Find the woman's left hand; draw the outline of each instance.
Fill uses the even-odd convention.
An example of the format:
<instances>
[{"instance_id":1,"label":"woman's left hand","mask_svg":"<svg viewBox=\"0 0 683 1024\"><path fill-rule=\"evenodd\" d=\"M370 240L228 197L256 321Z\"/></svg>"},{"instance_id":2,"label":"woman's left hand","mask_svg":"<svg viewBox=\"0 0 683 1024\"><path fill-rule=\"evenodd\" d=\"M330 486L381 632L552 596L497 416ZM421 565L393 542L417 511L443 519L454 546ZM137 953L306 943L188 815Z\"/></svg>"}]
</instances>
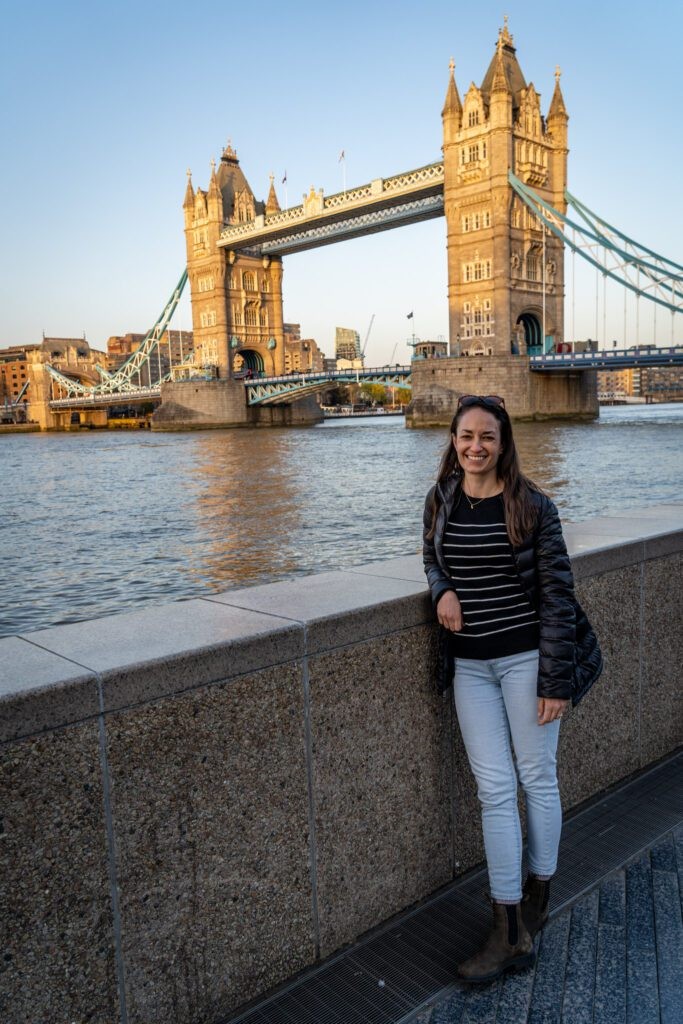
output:
<instances>
[{"instance_id":1,"label":"woman's left hand","mask_svg":"<svg viewBox=\"0 0 683 1024\"><path fill-rule=\"evenodd\" d=\"M568 700L564 700L553 698L546 698L540 697L538 700L538 725L544 725L562 717L563 713L569 702Z\"/></svg>"}]
</instances>

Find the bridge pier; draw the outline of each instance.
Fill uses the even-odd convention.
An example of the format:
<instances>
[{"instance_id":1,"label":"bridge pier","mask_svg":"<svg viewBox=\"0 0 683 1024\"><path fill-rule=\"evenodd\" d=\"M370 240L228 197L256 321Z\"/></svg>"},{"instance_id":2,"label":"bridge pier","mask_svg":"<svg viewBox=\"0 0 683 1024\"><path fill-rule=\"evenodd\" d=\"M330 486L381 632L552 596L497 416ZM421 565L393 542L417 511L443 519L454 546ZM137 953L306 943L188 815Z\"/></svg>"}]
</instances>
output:
<instances>
[{"instance_id":1,"label":"bridge pier","mask_svg":"<svg viewBox=\"0 0 683 1024\"><path fill-rule=\"evenodd\" d=\"M406 411L406 426L411 427L449 426L460 394L497 394L504 398L511 418L519 420L535 420L566 418L593 420L598 417L597 379L595 370L531 372L529 358L525 356L484 356L428 358L412 361L412 399Z\"/></svg>"},{"instance_id":2,"label":"bridge pier","mask_svg":"<svg viewBox=\"0 0 683 1024\"><path fill-rule=\"evenodd\" d=\"M322 421L322 413L316 400L312 395L286 405L247 406L245 388L242 383L228 379L206 381L191 380L161 384L162 403L152 416L152 431L166 431L263 426L301 426Z\"/></svg>"}]
</instances>

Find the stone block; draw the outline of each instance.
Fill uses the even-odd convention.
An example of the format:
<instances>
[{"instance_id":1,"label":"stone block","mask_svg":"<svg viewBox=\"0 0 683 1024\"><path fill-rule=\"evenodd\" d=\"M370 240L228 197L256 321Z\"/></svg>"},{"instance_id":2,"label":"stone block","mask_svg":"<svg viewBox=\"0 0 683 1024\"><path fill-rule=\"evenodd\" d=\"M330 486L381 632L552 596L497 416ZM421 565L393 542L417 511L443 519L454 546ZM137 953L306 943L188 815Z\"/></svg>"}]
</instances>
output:
<instances>
[{"instance_id":1,"label":"stone block","mask_svg":"<svg viewBox=\"0 0 683 1024\"><path fill-rule=\"evenodd\" d=\"M57 727L96 715L100 709L96 675L20 637L7 637L0 640L0 742Z\"/></svg>"},{"instance_id":2,"label":"stone block","mask_svg":"<svg viewBox=\"0 0 683 1024\"><path fill-rule=\"evenodd\" d=\"M113 1024L120 1019L117 995L113 931L97 723L89 722L25 739L0 747L0 1000L0 1019L7 1024L84 1021L94 1024Z\"/></svg>"},{"instance_id":3,"label":"stone block","mask_svg":"<svg viewBox=\"0 0 683 1024\"><path fill-rule=\"evenodd\" d=\"M295 659L303 654L303 631L287 620L201 599L194 599L85 622L66 625L30 633L31 640L52 652L70 658L101 675L105 709L111 710Z\"/></svg>"},{"instance_id":4,"label":"stone block","mask_svg":"<svg viewBox=\"0 0 683 1024\"><path fill-rule=\"evenodd\" d=\"M232 606L266 614L284 616L306 627L306 652L312 654L434 620L426 582L371 576L355 572L334 571L227 592L212 599Z\"/></svg>"},{"instance_id":5,"label":"stone block","mask_svg":"<svg viewBox=\"0 0 683 1024\"><path fill-rule=\"evenodd\" d=\"M452 806L454 874L461 874L485 859L481 821L481 807L478 799L476 782L471 769L458 723L451 688L447 696L450 706L453 724L452 767Z\"/></svg>"},{"instance_id":6,"label":"stone block","mask_svg":"<svg viewBox=\"0 0 683 1024\"><path fill-rule=\"evenodd\" d=\"M605 663L603 674L577 708L571 710L561 726L558 756L560 788L565 811L639 768L640 626L640 566L633 566L585 579L577 584L577 595L599 638Z\"/></svg>"},{"instance_id":7,"label":"stone block","mask_svg":"<svg viewBox=\"0 0 683 1024\"><path fill-rule=\"evenodd\" d=\"M449 802L450 718L448 707L432 688L431 628L418 627L310 658L309 667L313 759L312 770L316 825L318 896L322 956L446 883L452 876L451 827Z\"/></svg>"},{"instance_id":8,"label":"stone block","mask_svg":"<svg viewBox=\"0 0 683 1024\"><path fill-rule=\"evenodd\" d=\"M308 791L305 758L303 691L301 665L280 666L107 716L106 724L120 897L122 943L129 1024L155 1024L160 1021L195 1024L225 1019L238 1004L252 998L314 960L315 952L309 861Z\"/></svg>"},{"instance_id":9,"label":"stone block","mask_svg":"<svg viewBox=\"0 0 683 1024\"><path fill-rule=\"evenodd\" d=\"M683 630L681 626L681 609L683 605L683 554L675 554L665 558L648 561L643 566L644 612L642 632L643 656L643 681L641 697L641 762L643 766L673 750L683 741L683 701L681 697L681 683L683 672Z\"/></svg>"},{"instance_id":10,"label":"stone block","mask_svg":"<svg viewBox=\"0 0 683 1024\"><path fill-rule=\"evenodd\" d=\"M345 572L404 580L408 580L427 585L423 562L421 554L415 554L397 557L346 569Z\"/></svg>"}]
</instances>

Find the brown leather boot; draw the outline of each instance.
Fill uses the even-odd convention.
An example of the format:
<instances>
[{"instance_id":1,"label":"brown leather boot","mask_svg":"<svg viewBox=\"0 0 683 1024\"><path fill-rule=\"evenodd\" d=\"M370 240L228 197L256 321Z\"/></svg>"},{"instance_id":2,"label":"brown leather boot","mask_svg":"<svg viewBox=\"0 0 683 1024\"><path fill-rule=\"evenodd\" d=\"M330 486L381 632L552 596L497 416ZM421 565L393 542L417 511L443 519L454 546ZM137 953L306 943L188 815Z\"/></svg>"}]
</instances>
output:
<instances>
[{"instance_id":1,"label":"brown leather boot","mask_svg":"<svg viewBox=\"0 0 683 1024\"><path fill-rule=\"evenodd\" d=\"M550 881L539 879L532 875L528 875L523 888L522 911L522 918L529 933L532 938L542 929L548 918L548 912L550 885Z\"/></svg>"},{"instance_id":2,"label":"brown leather boot","mask_svg":"<svg viewBox=\"0 0 683 1024\"><path fill-rule=\"evenodd\" d=\"M508 969L527 967L534 963L535 955L531 938L523 922L521 912L521 904L503 904L492 901L493 917L493 928L486 942L480 951L471 958L457 966L456 970L458 977L469 982L487 982L496 978Z\"/></svg>"}]
</instances>

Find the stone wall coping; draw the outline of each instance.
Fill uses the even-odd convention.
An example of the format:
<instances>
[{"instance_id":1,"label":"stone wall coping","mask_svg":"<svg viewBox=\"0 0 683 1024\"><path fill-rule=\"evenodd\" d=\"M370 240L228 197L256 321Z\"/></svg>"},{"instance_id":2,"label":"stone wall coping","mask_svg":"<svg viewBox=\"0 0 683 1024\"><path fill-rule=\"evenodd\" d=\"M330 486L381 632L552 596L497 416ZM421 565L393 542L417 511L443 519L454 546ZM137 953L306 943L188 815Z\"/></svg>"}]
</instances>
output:
<instances>
[{"instance_id":1,"label":"stone wall coping","mask_svg":"<svg viewBox=\"0 0 683 1024\"><path fill-rule=\"evenodd\" d=\"M355 643L434 621L419 553L336 571L326 572L138 610L0 639L0 742L67 724L185 690L216 683L274 665L296 661ZM565 535L577 580L683 551L683 505L683 501L565 524Z\"/></svg>"}]
</instances>

